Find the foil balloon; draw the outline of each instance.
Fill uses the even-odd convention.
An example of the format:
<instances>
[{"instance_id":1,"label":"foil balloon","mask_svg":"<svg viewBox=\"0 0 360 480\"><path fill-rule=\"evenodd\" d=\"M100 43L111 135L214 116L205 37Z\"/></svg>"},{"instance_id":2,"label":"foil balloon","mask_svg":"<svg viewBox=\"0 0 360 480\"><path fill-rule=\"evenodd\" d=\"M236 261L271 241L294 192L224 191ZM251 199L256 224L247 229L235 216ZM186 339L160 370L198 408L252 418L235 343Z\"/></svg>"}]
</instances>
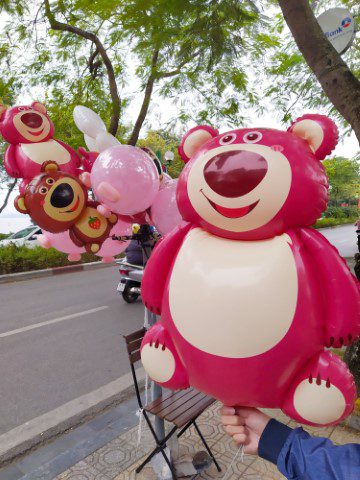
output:
<instances>
[{"instance_id":1,"label":"foil balloon","mask_svg":"<svg viewBox=\"0 0 360 480\"><path fill-rule=\"evenodd\" d=\"M81 156L81 163L84 171L90 173L92 169L93 165L99 154L98 152L92 151L86 151L83 147L79 147L78 151ZM79 178L81 179L83 174L82 172Z\"/></svg>"},{"instance_id":2,"label":"foil balloon","mask_svg":"<svg viewBox=\"0 0 360 480\"><path fill-rule=\"evenodd\" d=\"M99 133L96 137L96 143L97 151L101 152L107 149L108 148L115 146L120 145L120 142L111 134L107 132Z\"/></svg>"},{"instance_id":3,"label":"foil balloon","mask_svg":"<svg viewBox=\"0 0 360 480\"><path fill-rule=\"evenodd\" d=\"M129 244L129 241L125 241L113 240L112 237L113 235L118 236L132 236L132 224L123 221L119 219L110 232L108 240L106 239L98 253L95 255L102 257L102 261L106 263L112 262L115 256L123 252Z\"/></svg>"},{"instance_id":4,"label":"foil balloon","mask_svg":"<svg viewBox=\"0 0 360 480\"><path fill-rule=\"evenodd\" d=\"M81 254L85 252L85 248L76 246L70 238L69 231L54 233L42 230L42 234L38 235L37 239L41 246L46 249L50 248L54 248L59 251L68 254L68 261L79 261L81 258Z\"/></svg>"},{"instance_id":5,"label":"foil balloon","mask_svg":"<svg viewBox=\"0 0 360 480\"><path fill-rule=\"evenodd\" d=\"M100 249L103 242L108 238L110 230L117 221L117 215L111 214L106 218L97 211L98 203L89 201L87 197L87 190L80 180L69 174L59 171L59 166L54 162L45 162L42 167L42 174L34 178L27 187L25 193L16 197L14 204L19 213L28 214L40 228L56 233L68 230L71 240L78 246L84 246L87 252L96 254Z\"/></svg>"},{"instance_id":6,"label":"foil balloon","mask_svg":"<svg viewBox=\"0 0 360 480\"><path fill-rule=\"evenodd\" d=\"M96 140L93 138L85 134L84 135L84 140L86 145L91 152L95 152L97 149Z\"/></svg>"},{"instance_id":7,"label":"foil balloon","mask_svg":"<svg viewBox=\"0 0 360 480\"><path fill-rule=\"evenodd\" d=\"M334 149L338 139L337 129L330 119L322 115L308 114L298 119L285 131L263 128L236 129L222 134L207 125L193 128L183 138L179 151L186 164L178 181L177 194L178 207L186 224L175 228L155 249L146 267L142 285L142 300L148 308L161 317L161 321L151 328L144 337L141 347L142 362L150 377L164 387L175 390L193 386L228 405L279 408L296 421L312 425L337 424L353 410L356 391L353 379L346 365L326 348L347 346L358 337L360 332L360 306L359 285L334 247L317 231L310 227L326 207L328 185L324 169L320 161Z\"/></svg>"},{"instance_id":8,"label":"foil balloon","mask_svg":"<svg viewBox=\"0 0 360 480\"><path fill-rule=\"evenodd\" d=\"M133 215L144 211L150 207L159 189L160 182L157 170L155 164L147 154L140 149L129 145L120 145L109 148L100 154L93 166L91 173L91 184L96 197L100 202L116 213L123 215Z\"/></svg>"},{"instance_id":9,"label":"foil balloon","mask_svg":"<svg viewBox=\"0 0 360 480\"><path fill-rule=\"evenodd\" d=\"M172 180L162 185L153 202L150 211L151 222L156 228L161 235L165 235L182 222L182 218L177 205L176 198L176 194L177 180Z\"/></svg>"},{"instance_id":10,"label":"foil balloon","mask_svg":"<svg viewBox=\"0 0 360 480\"><path fill-rule=\"evenodd\" d=\"M99 115L87 107L81 106L75 106L73 114L74 120L80 131L84 133L84 141L91 152L101 152L112 146L120 145L120 142L113 135L106 131L106 127Z\"/></svg>"},{"instance_id":11,"label":"foil balloon","mask_svg":"<svg viewBox=\"0 0 360 480\"><path fill-rule=\"evenodd\" d=\"M79 129L81 131L89 137L94 138L101 132L106 132L106 127L100 116L93 111L89 108L80 105L75 107L73 112L73 116L75 123ZM94 149L89 146L90 150Z\"/></svg>"},{"instance_id":12,"label":"foil balloon","mask_svg":"<svg viewBox=\"0 0 360 480\"><path fill-rule=\"evenodd\" d=\"M7 174L12 177L24 179L20 185L20 192L24 193L27 185L33 177L40 173L43 162L48 161L56 161L63 171L77 176L80 165L80 159L77 153L69 146L63 142L54 138L54 127L47 113L46 107L39 102L34 102L30 105L15 106L8 108L0 104L0 133L5 141L10 144L5 153L4 164Z\"/></svg>"}]
</instances>

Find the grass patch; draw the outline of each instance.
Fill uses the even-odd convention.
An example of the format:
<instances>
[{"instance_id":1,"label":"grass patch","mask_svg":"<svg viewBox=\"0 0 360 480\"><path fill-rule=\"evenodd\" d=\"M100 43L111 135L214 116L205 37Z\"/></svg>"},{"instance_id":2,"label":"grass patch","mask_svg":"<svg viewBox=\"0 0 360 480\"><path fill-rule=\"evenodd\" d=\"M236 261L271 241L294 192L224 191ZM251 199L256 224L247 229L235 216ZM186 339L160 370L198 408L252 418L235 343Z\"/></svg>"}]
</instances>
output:
<instances>
[{"instance_id":1,"label":"grass patch","mask_svg":"<svg viewBox=\"0 0 360 480\"><path fill-rule=\"evenodd\" d=\"M323 218L318 220L314 226L314 228L319 229L317 228L333 227L339 225L351 224L353 225L358 218L359 217L345 218L333 218L329 217L331 218Z\"/></svg>"},{"instance_id":2,"label":"grass patch","mask_svg":"<svg viewBox=\"0 0 360 480\"><path fill-rule=\"evenodd\" d=\"M86 253L82 254L81 262L69 262L67 258L67 254L60 252L53 248L48 249L44 249L41 247L30 248L23 246L16 246L15 244L11 244L4 247L0 247L0 274L6 274L36 270L64 266L76 263L85 263L99 261L100 259L94 255Z\"/></svg>"}]
</instances>

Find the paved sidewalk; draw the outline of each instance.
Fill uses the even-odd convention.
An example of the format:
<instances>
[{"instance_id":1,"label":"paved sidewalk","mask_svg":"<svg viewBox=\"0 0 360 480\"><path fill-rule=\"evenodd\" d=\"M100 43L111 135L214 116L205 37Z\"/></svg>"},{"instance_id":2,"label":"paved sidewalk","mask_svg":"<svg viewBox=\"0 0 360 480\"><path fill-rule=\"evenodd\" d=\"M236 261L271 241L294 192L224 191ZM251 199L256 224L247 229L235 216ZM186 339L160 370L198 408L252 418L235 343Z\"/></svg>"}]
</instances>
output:
<instances>
[{"instance_id":1,"label":"paved sidewalk","mask_svg":"<svg viewBox=\"0 0 360 480\"><path fill-rule=\"evenodd\" d=\"M154 442L145 424L144 423L141 444L137 448L138 427L132 428L72 467L57 477L56 480L135 480L155 480L156 476L150 466L145 467L141 474L136 475L135 470L153 447ZM237 447L225 433L219 423L218 409L219 405L215 404L200 416L198 422L200 428L207 440L222 468L222 472L218 473L215 467L211 466L206 472L195 477L198 479L222 479L228 467L231 463L237 451ZM227 480L245 479L250 480L275 480L284 478L277 470L275 466L255 456L246 455L242 462L239 454L227 476ZM360 433L346 427L339 426L318 428L305 427L313 435L329 437L335 444L354 443L360 443ZM180 454L192 454L205 448L203 446L193 427L180 438ZM278 410L264 410L269 414L292 427L296 427L295 423Z\"/></svg>"}]
</instances>

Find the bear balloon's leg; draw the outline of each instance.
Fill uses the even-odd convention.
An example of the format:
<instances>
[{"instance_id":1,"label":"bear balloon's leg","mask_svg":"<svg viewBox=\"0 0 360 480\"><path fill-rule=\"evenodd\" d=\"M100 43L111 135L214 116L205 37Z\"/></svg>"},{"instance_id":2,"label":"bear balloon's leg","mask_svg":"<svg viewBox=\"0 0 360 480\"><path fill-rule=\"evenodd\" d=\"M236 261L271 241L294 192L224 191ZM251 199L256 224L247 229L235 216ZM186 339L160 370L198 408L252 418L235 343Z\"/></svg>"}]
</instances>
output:
<instances>
[{"instance_id":1,"label":"bear balloon's leg","mask_svg":"<svg viewBox=\"0 0 360 480\"><path fill-rule=\"evenodd\" d=\"M356 390L353 378L346 365L335 355L327 351L323 351L307 363L297 376L285 399L282 408L284 412L298 422L316 426L336 424L350 414L353 408L356 397Z\"/></svg>"},{"instance_id":2,"label":"bear balloon's leg","mask_svg":"<svg viewBox=\"0 0 360 480\"><path fill-rule=\"evenodd\" d=\"M186 370L179 357L169 334L161 323L157 323L145 334L141 346L141 358L143 366L151 379L162 386L174 390L185 389L189 387L189 382Z\"/></svg>"}]
</instances>

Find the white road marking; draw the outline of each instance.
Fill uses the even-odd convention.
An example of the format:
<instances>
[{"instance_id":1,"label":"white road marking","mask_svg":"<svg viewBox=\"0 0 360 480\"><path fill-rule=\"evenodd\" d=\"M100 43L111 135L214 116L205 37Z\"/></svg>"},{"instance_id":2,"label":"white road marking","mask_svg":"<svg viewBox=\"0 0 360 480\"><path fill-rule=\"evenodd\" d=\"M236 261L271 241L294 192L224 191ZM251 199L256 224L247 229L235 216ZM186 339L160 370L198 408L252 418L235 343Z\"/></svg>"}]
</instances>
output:
<instances>
[{"instance_id":1,"label":"white road marking","mask_svg":"<svg viewBox=\"0 0 360 480\"><path fill-rule=\"evenodd\" d=\"M21 328L2 333L0 333L0 338L11 336L20 333L38 328L44 326L53 324L78 317L101 311L110 307L108 306L102 306L95 308L76 313L50 320L39 323L34 324Z\"/></svg>"}]
</instances>

